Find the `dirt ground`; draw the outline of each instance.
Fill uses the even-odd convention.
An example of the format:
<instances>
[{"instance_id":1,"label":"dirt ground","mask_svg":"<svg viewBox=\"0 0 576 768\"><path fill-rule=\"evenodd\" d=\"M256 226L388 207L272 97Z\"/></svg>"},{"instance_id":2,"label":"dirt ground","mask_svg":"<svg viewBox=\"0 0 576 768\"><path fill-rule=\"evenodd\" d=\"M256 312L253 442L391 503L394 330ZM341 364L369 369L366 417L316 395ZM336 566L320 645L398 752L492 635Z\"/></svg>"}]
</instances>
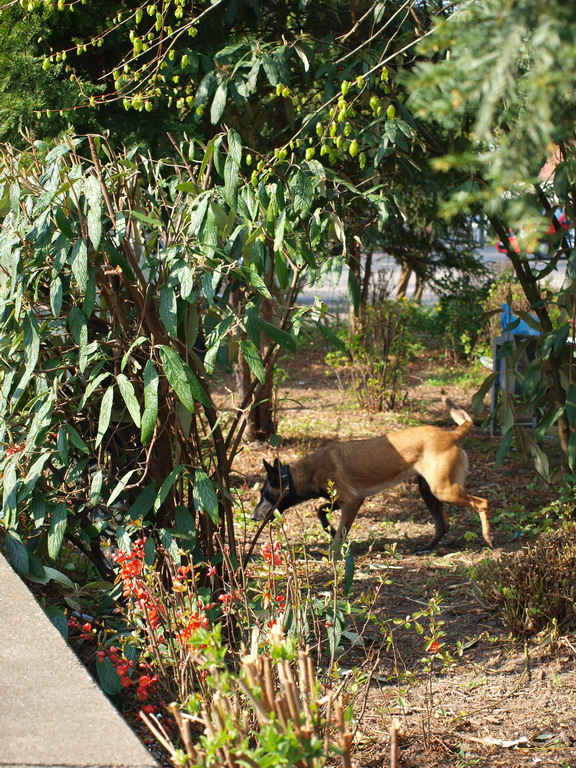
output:
<instances>
[{"instance_id":1,"label":"dirt ground","mask_svg":"<svg viewBox=\"0 0 576 768\"><path fill-rule=\"evenodd\" d=\"M342 676L362 668L369 672L369 684L362 687L356 702L354 765L358 768L390 766L390 729L394 716L400 721L399 764L402 768L556 766L576 766L576 638L564 637L553 643L540 636L523 642L511 639L495 612L482 603L467 570L491 553L483 546L478 519L470 511L448 507L451 528L436 553L416 556L411 552L429 541L434 527L414 484L406 483L365 502L351 533L355 570L352 592L355 604L363 604L383 623L427 608L429 598L440 595L445 647L453 661L443 672L437 660L432 675L424 670L425 640L412 629L396 626L393 647L388 648L376 623L347 617L347 629L363 636L359 644L346 643L339 663ZM467 386L461 372L430 356L417 364L409 381L408 401L398 413L370 414L359 409L340 389L323 362L324 351L311 345L300 353L280 388L279 431L284 440L278 452L284 462L294 461L327 440L370 437L395 428L421 423L451 426L443 403L446 395L469 410L478 379ZM496 546L495 555L520 547L527 539L522 525L514 526L555 496L538 480L531 466L518 455L512 455L496 470L493 463L499 440L478 425L464 440L470 460L469 491L490 499ZM327 550L327 540L316 518L314 502L306 502L284 514L285 533L292 544L306 546L312 554ZM256 503L264 458L271 460L275 453L269 446L255 443L246 445L235 461L236 482L248 510ZM326 559L318 556L311 575L319 590L333 577ZM392 560L384 549L395 544L402 559Z\"/></svg>"}]
</instances>

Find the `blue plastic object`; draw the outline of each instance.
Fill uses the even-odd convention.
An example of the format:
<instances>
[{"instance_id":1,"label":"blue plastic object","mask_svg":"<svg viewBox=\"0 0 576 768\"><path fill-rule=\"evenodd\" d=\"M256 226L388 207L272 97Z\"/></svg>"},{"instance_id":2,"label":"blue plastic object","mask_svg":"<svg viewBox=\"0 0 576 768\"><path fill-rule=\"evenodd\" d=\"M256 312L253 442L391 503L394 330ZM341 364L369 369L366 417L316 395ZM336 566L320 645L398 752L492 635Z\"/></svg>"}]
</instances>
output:
<instances>
[{"instance_id":1,"label":"blue plastic object","mask_svg":"<svg viewBox=\"0 0 576 768\"><path fill-rule=\"evenodd\" d=\"M513 314L510 306L506 303L502 303L501 307L503 311L500 315L500 322L503 331L512 333L516 335L535 336L539 336L540 332L529 325L523 320ZM538 318L533 314L530 315L538 322Z\"/></svg>"}]
</instances>

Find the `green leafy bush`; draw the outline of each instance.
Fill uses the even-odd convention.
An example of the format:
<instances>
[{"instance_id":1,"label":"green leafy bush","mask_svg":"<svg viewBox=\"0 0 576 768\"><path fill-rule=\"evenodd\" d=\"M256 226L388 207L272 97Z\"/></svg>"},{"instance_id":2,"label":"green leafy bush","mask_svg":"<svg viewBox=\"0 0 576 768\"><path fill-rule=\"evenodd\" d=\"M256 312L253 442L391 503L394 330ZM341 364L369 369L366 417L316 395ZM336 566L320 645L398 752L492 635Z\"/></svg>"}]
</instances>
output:
<instances>
[{"instance_id":1,"label":"green leafy bush","mask_svg":"<svg viewBox=\"0 0 576 768\"><path fill-rule=\"evenodd\" d=\"M483 354L486 344L484 315L486 310L486 301L493 279L490 275L482 274L478 275L461 273L456 277L446 276L435 288L438 298L438 304L423 317L429 335L447 355L456 360L469 360L475 354Z\"/></svg>"},{"instance_id":2,"label":"green leafy bush","mask_svg":"<svg viewBox=\"0 0 576 768\"><path fill-rule=\"evenodd\" d=\"M327 363L332 367L343 390L351 392L360 406L374 412L399 408L404 404L407 394L406 380L409 365L419 347L413 338L410 328L411 309L407 301L394 302L389 300L367 306L359 330L348 337L345 351L329 353L326 358Z\"/></svg>"},{"instance_id":3,"label":"green leafy bush","mask_svg":"<svg viewBox=\"0 0 576 768\"><path fill-rule=\"evenodd\" d=\"M506 627L516 635L524 636L555 627L563 631L576 627L576 588L574 580L576 565L576 523L570 522L553 531L546 531L535 541L517 552L504 554L497 560L487 559L474 569L472 575L484 599L497 609Z\"/></svg>"},{"instance_id":4,"label":"green leafy bush","mask_svg":"<svg viewBox=\"0 0 576 768\"><path fill-rule=\"evenodd\" d=\"M197 160L155 162L135 150L116 155L99 137L67 138L53 147L39 141L22 153L0 146L0 456L1 528L10 560L19 573L44 581L50 578L43 566L56 564L65 542L88 558L103 580L114 575L107 552L126 547L146 529L149 533L147 558L154 559L154 545L176 555L181 548L207 567L220 564L212 542L216 530L234 555L233 502L227 479L251 409L271 371L280 347L292 349L305 310L294 310L298 272L308 267L304 258L293 256L290 268L281 256L270 260L272 242L280 251L283 241L274 224L281 207L288 221L302 222L316 188L307 166L294 169L294 189L305 183L304 193L292 202L272 179L256 188L241 176L242 149L238 133L215 136ZM220 413L211 396L217 365L233 365L240 349L249 373L243 405L233 413ZM284 316L273 326L262 305L273 298L261 274L266 273L286 291ZM331 217L305 236L308 246L300 248L297 222L289 235L296 253L318 245L334 222ZM194 173L214 185L206 190L195 181Z\"/></svg>"}]
</instances>

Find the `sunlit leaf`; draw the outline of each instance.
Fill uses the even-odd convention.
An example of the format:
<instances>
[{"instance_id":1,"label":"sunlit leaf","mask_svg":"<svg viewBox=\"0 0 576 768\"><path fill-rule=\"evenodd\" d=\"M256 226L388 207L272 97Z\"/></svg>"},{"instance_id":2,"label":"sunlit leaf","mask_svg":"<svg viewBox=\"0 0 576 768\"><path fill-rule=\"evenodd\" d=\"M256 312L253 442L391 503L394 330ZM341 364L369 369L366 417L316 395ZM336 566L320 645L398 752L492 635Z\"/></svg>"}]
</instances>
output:
<instances>
[{"instance_id":1,"label":"sunlit leaf","mask_svg":"<svg viewBox=\"0 0 576 768\"><path fill-rule=\"evenodd\" d=\"M141 441L144 446L149 443L155 430L158 414L158 394L159 378L155 367L151 360L148 360L144 368L143 374L144 388L144 410L141 423Z\"/></svg>"},{"instance_id":2,"label":"sunlit leaf","mask_svg":"<svg viewBox=\"0 0 576 768\"><path fill-rule=\"evenodd\" d=\"M139 404L135 394L134 386L128 378L124 374L120 373L117 377L117 382L119 390L136 427L140 427L141 419Z\"/></svg>"},{"instance_id":3,"label":"sunlit leaf","mask_svg":"<svg viewBox=\"0 0 576 768\"><path fill-rule=\"evenodd\" d=\"M219 520L218 501L212 482L204 470L200 469L196 469L194 478L193 497L196 509L207 513L214 524L217 524Z\"/></svg>"},{"instance_id":4,"label":"sunlit leaf","mask_svg":"<svg viewBox=\"0 0 576 768\"><path fill-rule=\"evenodd\" d=\"M54 560L58 555L60 551L67 525L68 512L65 503L60 503L52 510L47 540L47 547L50 558Z\"/></svg>"}]
</instances>

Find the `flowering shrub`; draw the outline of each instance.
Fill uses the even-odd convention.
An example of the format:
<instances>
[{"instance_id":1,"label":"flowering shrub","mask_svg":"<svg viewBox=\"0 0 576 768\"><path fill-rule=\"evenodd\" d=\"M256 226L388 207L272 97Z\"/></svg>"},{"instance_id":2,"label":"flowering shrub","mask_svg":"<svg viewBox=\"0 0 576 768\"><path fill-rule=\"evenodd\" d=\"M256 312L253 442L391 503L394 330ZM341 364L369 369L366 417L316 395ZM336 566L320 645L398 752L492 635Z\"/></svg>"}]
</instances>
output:
<instances>
[{"instance_id":1,"label":"flowering shrub","mask_svg":"<svg viewBox=\"0 0 576 768\"><path fill-rule=\"evenodd\" d=\"M97 675L105 691L123 702L125 711L139 732L146 722L148 736L163 744L175 764L199 768L218 766L237 768L242 765L268 766L272 755L283 754L283 765L322 768L336 752L349 753L351 738L345 721L350 715L330 687L320 685L309 652L298 648L299 622L293 606L300 602L284 570L290 567L290 558L284 555L280 540L265 541L245 570L231 561L226 548L222 548L222 567L205 569L212 587L199 587L199 568L181 552L176 562L168 552L158 549L161 559L153 566L149 562L146 536L136 539L129 550L119 551L112 557L117 567L117 588L122 600L122 624L113 630L75 616L69 617L70 634L88 648L98 643L94 658ZM285 637L284 624L293 628Z\"/></svg>"}]
</instances>

